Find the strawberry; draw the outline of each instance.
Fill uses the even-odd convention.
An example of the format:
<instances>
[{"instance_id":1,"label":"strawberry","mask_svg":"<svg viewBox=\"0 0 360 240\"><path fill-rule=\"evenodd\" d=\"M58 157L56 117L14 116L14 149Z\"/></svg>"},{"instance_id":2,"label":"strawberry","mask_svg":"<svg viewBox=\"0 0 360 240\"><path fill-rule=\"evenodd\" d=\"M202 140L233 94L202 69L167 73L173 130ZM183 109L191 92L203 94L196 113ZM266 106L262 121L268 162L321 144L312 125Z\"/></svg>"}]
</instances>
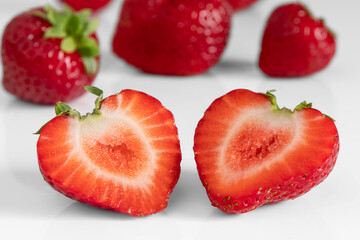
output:
<instances>
[{"instance_id":1,"label":"strawberry","mask_svg":"<svg viewBox=\"0 0 360 240\"><path fill-rule=\"evenodd\" d=\"M218 62L227 42L229 33L231 16L231 8L226 1L218 0L174 0L170 1L166 0L155 1L141 0L125 0L113 40L113 52L130 64L145 72L157 74L174 75L188 75L199 74L205 72Z\"/></svg>"},{"instance_id":2,"label":"strawberry","mask_svg":"<svg viewBox=\"0 0 360 240\"><path fill-rule=\"evenodd\" d=\"M311 108L311 104L303 102L292 111L286 108L279 108L274 95L270 92L263 94L241 89L230 92L215 100L206 111L196 129L194 141L195 158L199 175L203 185L206 189L207 193L212 205L227 213L242 213L250 211L265 204L275 203L288 199L294 199L307 192L325 179L333 168L339 151L339 136L333 120L316 109Z\"/></svg>"},{"instance_id":3,"label":"strawberry","mask_svg":"<svg viewBox=\"0 0 360 240\"><path fill-rule=\"evenodd\" d=\"M161 105L158 100L144 93L133 90L123 90L118 94L102 99L102 91L94 87L86 87L89 91L99 96L96 101L94 112L82 116L75 110L63 103L58 103L55 110L57 115L40 130L40 135L37 145L37 150L40 169L45 180L56 190L70 198L98 207L114 210L136 216L153 214L165 209L170 195L179 178L181 155L177 130L172 113Z\"/></svg>"},{"instance_id":4,"label":"strawberry","mask_svg":"<svg viewBox=\"0 0 360 240\"><path fill-rule=\"evenodd\" d=\"M249 7L257 1L258 0L227 0L234 9L236 11L242 10Z\"/></svg>"},{"instance_id":5,"label":"strawberry","mask_svg":"<svg viewBox=\"0 0 360 240\"><path fill-rule=\"evenodd\" d=\"M325 25L323 20L314 19L305 6L299 3L291 3L276 8L269 18L264 33L262 43L262 48L259 60L259 68L266 74L275 77L299 77L313 74L323 69L329 64L335 53L335 42L334 35Z\"/></svg>"},{"instance_id":6,"label":"strawberry","mask_svg":"<svg viewBox=\"0 0 360 240\"><path fill-rule=\"evenodd\" d=\"M90 11L87 9L76 14L66 7L63 12L58 12L48 5L44 7L31 10L21 14L12 19L5 29L2 40L1 52L3 68L3 84L6 90L23 100L43 104L54 104L59 101L69 101L85 93L84 86L91 84L97 74L99 62L99 51L97 38L94 32L98 24L98 20L87 21Z\"/></svg>"},{"instance_id":7,"label":"strawberry","mask_svg":"<svg viewBox=\"0 0 360 240\"><path fill-rule=\"evenodd\" d=\"M61 1L69 6L73 9L77 11L84 9L90 9L94 11L101 9L108 5L111 1L112 0L61 0Z\"/></svg>"}]
</instances>

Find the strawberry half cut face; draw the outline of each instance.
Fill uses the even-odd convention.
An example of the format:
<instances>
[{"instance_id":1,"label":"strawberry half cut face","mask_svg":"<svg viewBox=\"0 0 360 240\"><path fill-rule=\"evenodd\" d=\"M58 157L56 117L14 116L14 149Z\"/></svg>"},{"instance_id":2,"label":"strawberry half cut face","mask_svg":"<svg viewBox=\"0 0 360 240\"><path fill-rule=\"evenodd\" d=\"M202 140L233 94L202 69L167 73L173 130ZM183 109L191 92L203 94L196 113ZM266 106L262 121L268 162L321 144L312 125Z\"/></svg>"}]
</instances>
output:
<instances>
[{"instance_id":1,"label":"strawberry half cut face","mask_svg":"<svg viewBox=\"0 0 360 240\"><path fill-rule=\"evenodd\" d=\"M266 94L256 93L246 90L240 89L233 91L214 101L204 114L197 127L195 134L194 146L195 158L200 178L213 205L228 213L243 213L254 209L264 204L272 203L295 198L305 193L325 179L332 169L335 163L339 149L339 140L334 121L305 102L298 105L294 111L284 108L280 109L277 105L275 97L270 91Z\"/></svg>"},{"instance_id":2,"label":"strawberry half cut face","mask_svg":"<svg viewBox=\"0 0 360 240\"><path fill-rule=\"evenodd\" d=\"M147 215L158 212L166 208L168 199L179 178L181 154L177 130L171 112L164 108L158 100L144 93L132 90L124 90L120 93L102 100L100 95L94 113L81 116L75 110L65 107L61 113L42 128L37 147L40 169L45 179L55 189L71 198L96 206L126 213L136 216Z\"/></svg>"}]
</instances>

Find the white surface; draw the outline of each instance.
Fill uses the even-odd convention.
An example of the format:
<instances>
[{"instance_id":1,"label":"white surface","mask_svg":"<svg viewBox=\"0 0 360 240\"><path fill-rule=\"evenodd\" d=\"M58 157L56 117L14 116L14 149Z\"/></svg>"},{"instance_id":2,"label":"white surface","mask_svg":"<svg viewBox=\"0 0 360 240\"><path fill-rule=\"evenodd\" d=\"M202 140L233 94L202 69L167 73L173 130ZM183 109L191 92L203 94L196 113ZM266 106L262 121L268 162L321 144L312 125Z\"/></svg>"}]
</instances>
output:
<instances>
[{"instance_id":1,"label":"white surface","mask_svg":"<svg viewBox=\"0 0 360 240\"><path fill-rule=\"evenodd\" d=\"M360 135L359 112L356 108L360 85L359 58L360 31L356 24L360 22L359 1L354 0L338 1L319 0L315 1L304 1L315 16L325 18L328 25L337 34L337 53L331 64L322 72L307 78L293 79L271 79L264 76L257 67L260 42L265 21L274 7L284 1L262 0L252 8L234 16L230 41L220 63L206 74L187 78L146 75L125 64L111 53L110 44L120 5L118 0L100 14L101 24L98 32L101 41L102 57L101 71L94 85L103 89L107 96L126 88L141 90L157 98L174 114L179 131L183 157L181 177L170 198L168 208L163 212L144 218L137 218L84 205L67 198L52 189L42 178L37 165L36 144L38 136L32 134L44 123L54 116L54 107L42 106L21 102L0 88L0 239L168 239L356 239L360 239L359 224L360 204L360 163L359 159ZM313 103L313 107L335 118L340 137L340 153L333 172L322 184L298 199L260 208L242 215L226 215L211 206L197 175L192 149L194 130L203 113L214 99L236 88L246 88L258 92L276 88L279 105L292 108L305 99ZM2 33L7 22L18 13L30 8L56 1L42 0L0 0L0 29ZM83 113L92 110L94 97L88 94L69 104Z\"/></svg>"}]
</instances>

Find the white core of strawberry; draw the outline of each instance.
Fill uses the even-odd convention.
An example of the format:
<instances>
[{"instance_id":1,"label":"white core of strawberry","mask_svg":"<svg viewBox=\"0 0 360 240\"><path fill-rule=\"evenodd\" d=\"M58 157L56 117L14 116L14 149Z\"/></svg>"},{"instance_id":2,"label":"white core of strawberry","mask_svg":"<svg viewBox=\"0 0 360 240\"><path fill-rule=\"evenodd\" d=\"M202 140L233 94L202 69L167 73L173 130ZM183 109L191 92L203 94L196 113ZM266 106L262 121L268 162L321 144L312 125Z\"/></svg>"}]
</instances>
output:
<instances>
[{"instance_id":1,"label":"white core of strawberry","mask_svg":"<svg viewBox=\"0 0 360 240\"><path fill-rule=\"evenodd\" d=\"M91 172L95 173L99 178L107 179L120 186L140 189L145 192L149 192L153 176L157 168L156 153L151 147L151 139L144 132L142 127L126 113L126 109L109 110L102 108L100 117L91 117L87 118L83 121L73 120L70 130L73 135L71 146L73 146L73 154L76 154L77 158L83 160L82 164ZM84 146L94 146L99 143L102 146L108 146L111 153L115 148L123 146L128 147L126 142L132 140L128 138L130 132L136 140L141 143L141 147L131 150L143 152L135 152L136 157L146 156L145 159L134 159L133 166L139 162L145 164L138 173L133 173L129 172L129 175L123 174L116 174L116 170L107 169L98 165L102 160L103 152L90 157ZM123 133L128 135L122 137ZM72 154L68 157L71 158ZM104 163L106 166L108 163Z\"/></svg>"},{"instance_id":2,"label":"white core of strawberry","mask_svg":"<svg viewBox=\"0 0 360 240\"><path fill-rule=\"evenodd\" d=\"M229 127L229 130L224 137L223 143L217 151L219 152L217 166L218 176L222 176L222 181L227 184L235 183L242 179L250 177L252 175L262 171L278 161L281 161L286 154L294 148L294 146L301 143L304 124L302 120L301 113L297 112L294 113L274 111L267 105L262 107L246 109L239 109L239 115L231 121L227 123ZM250 126L256 126L261 130L265 130L277 134L281 133L287 135L290 140L280 149L273 148L274 152L272 155L271 151L263 158L259 153L258 163L249 163L249 166L244 168L233 168L227 161L230 157L235 163L239 161L238 156L229 156L229 148L234 140L234 139L239 138L238 134L244 129L244 131L253 131L246 127L247 123ZM250 139L243 138L238 140L240 142L248 147L250 158L252 158L252 152L255 152L257 147L261 150L261 146L258 146ZM257 138L263 138L265 143L267 136L255 136L254 142L258 141L262 142ZM245 158L247 153L244 153Z\"/></svg>"}]
</instances>

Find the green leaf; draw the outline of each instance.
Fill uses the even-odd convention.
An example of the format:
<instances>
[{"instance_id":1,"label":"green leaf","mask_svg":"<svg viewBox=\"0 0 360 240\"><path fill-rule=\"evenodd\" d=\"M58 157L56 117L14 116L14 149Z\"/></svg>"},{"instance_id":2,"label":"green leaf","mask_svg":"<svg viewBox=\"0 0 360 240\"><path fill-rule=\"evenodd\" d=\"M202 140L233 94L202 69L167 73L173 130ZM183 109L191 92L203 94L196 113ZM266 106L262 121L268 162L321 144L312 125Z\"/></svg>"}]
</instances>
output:
<instances>
[{"instance_id":1,"label":"green leaf","mask_svg":"<svg viewBox=\"0 0 360 240\"><path fill-rule=\"evenodd\" d=\"M270 90L268 91L267 91L265 95L269 98L273 106L273 110L278 110L280 109L277 104L276 100L276 96L272 93L276 91L277 90Z\"/></svg>"},{"instance_id":2,"label":"green leaf","mask_svg":"<svg viewBox=\"0 0 360 240\"><path fill-rule=\"evenodd\" d=\"M324 114L323 113L324 116L330 119L334 122L335 122L335 119L334 119L328 115Z\"/></svg>"},{"instance_id":3,"label":"green leaf","mask_svg":"<svg viewBox=\"0 0 360 240\"><path fill-rule=\"evenodd\" d=\"M63 9L63 10L62 14L66 16L69 16L73 14L74 10L70 7L67 5L65 5Z\"/></svg>"},{"instance_id":4,"label":"green leaf","mask_svg":"<svg viewBox=\"0 0 360 240\"><path fill-rule=\"evenodd\" d=\"M67 105L68 104L62 102L58 102L55 107L55 112L57 116L62 115L65 113L70 111L71 109L71 107Z\"/></svg>"},{"instance_id":5,"label":"green leaf","mask_svg":"<svg viewBox=\"0 0 360 240\"><path fill-rule=\"evenodd\" d=\"M75 15L71 15L68 19L65 27L67 34L71 36L75 36L80 32L81 28L81 22L79 17Z\"/></svg>"},{"instance_id":6,"label":"green leaf","mask_svg":"<svg viewBox=\"0 0 360 240\"><path fill-rule=\"evenodd\" d=\"M96 87L92 86L85 86L85 88L84 86L85 90L97 96L99 96L103 95L103 91L100 89Z\"/></svg>"},{"instance_id":7,"label":"green leaf","mask_svg":"<svg viewBox=\"0 0 360 240\"><path fill-rule=\"evenodd\" d=\"M97 60L93 57L84 57L82 58L86 73L91 76L92 75L93 75L97 72L98 68L98 64Z\"/></svg>"},{"instance_id":8,"label":"green leaf","mask_svg":"<svg viewBox=\"0 0 360 240\"><path fill-rule=\"evenodd\" d=\"M67 37L62 40L61 43L60 47L61 49L62 50L67 53L72 53L76 51L76 43L73 37L69 36L71 37Z\"/></svg>"},{"instance_id":9,"label":"green leaf","mask_svg":"<svg viewBox=\"0 0 360 240\"><path fill-rule=\"evenodd\" d=\"M84 9L82 10L77 14L81 21L81 22L85 22L90 16L92 11L91 9Z\"/></svg>"},{"instance_id":10,"label":"green leaf","mask_svg":"<svg viewBox=\"0 0 360 240\"><path fill-rule=\"evenodd\" d=\"M295 107L294 111L296 111L307 108L311 108L312 107L312 103L308 103L305 101L302 102L298 105Z\"/></svg>"},{"instance_id":11,"label":"green leaf","mask_svg":"<svg viewBox=\"0 0 360 240\"><path fill-rule=\"evenodd\" d=\"M78 43L77 47L77 51L81 56L86 57L93 57L98 56L100 52L98 46L98 44L96 40L92 38L82 38Z\"/></svg>"},{"instance_id":12,"label":"green leaf","mask_svg":"<svg viewBox=\"0 0 360 240\"><path fill-rule=\"evenodd\" d=\"M47 19L52 25L56 25L56 17L55 15L57 14L56 10L49 5L47 5L44 7L44 11L45 10L47 15Z\"/></svg>"},{"instance_id":13,"label":"green leaf","mask_svg":"<svg viewBox=\"0 0 360 240\"><path fill-rule=\"evenodd\" d=\"M34 11L34 15L38 16L50 22L52 26L47 29L44 35L44 38L50 38L54 39L57 38L62 39L60 47L65 53L71 53L76 52L80 54L83 59L85 70L90 76L96 73L98 69L98 61L93 58L100 54L98 43L93 37L89 36L94 33L99 24L99 20L88 20L91 14L91 9L85 9L79 12L75 12L69 7L65 7L61 13L57 11L52 7L48 5L44 7L45 13L41 11Z\"/></svg>"},{"instance_id":14,"label":"green leaf","mask_svg":"<svg viewBox=\"0 0 360 240\"><path fill-rule=\"evenodd\" d=\"M89 92L97 96L95 103L95 109L94 109L92 114L95 115L99 115L101 114L100 110L100 106L103 99L103 91L100 89L96 87L92 86L85 86L85 89Z\"/></svg>"},{"instance_id":15,"label":"green leaf","mask_svg":"<svg viewBox=\"0 0 360 240\"><path fill-rule=\"evenodd\" d=\"M66 33L63 29L55 27L52 27L48 28L44 35L44 37L45 39L50 38L62 38L66 37L67 34Z\"/></svg>"},{"instance_id":16,"label":"green leaf","mask_svg":"<svg viewBox=\"0 0 360 240\"><path fill-rule=\"evenodd\" d=\"M33 134L36 134L37 135L41 133L41 130L52 120L50 120L44 124L38 131Z\"/></svg>"},{"instance_id":17,"label":"green leaf","mask_svg":"<svg viewBox=\"0 0 360 240\"><path fill-rule=\"evenodd\" d=\"M99 20L97 19L93 19L95 20L92 20L86 23L84 31L84 36L88 36L96 31L97 28L99 24Z\"/></svg>"},{"instance_id":18,"label":"green leaf","mask_svg":"<svg viewBox=\"0 0 360 240\"><path fill-rule=\"evenodd\" d=\"M66 26L70 17L69 16L61 15L57 15L56 18L56 22L55 26L58 28L63 29L65 32L66 30Z\"/></svg>"}]
</instances>

